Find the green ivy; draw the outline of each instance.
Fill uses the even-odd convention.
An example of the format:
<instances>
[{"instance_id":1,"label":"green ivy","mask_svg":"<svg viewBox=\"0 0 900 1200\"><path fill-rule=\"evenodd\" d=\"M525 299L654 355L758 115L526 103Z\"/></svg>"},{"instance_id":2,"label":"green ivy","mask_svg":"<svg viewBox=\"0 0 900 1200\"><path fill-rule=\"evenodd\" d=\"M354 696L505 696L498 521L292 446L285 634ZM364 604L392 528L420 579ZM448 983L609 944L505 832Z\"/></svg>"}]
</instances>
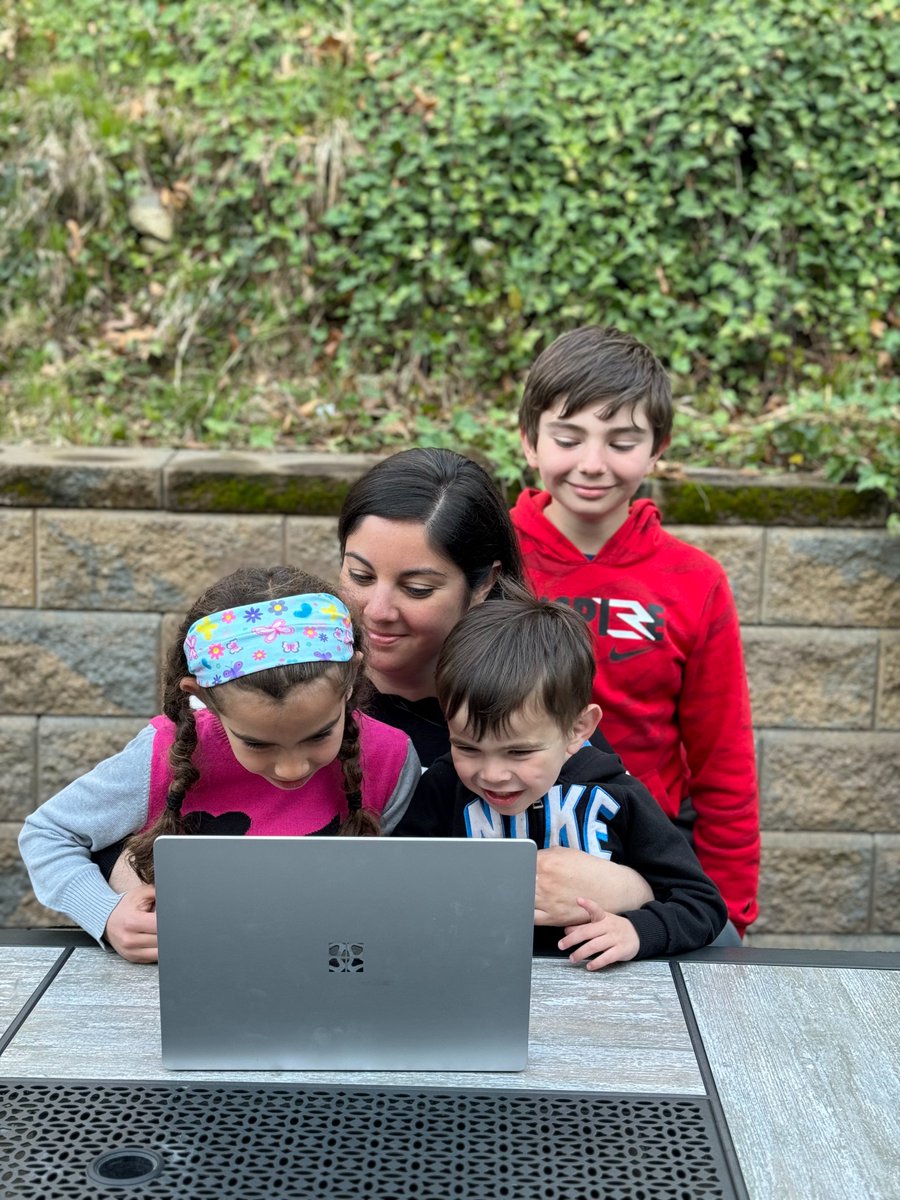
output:
<instances>
[{"instance_id":1,"label":"green ivy","mask_svg":"<svg viewBox=\"0 0 900 1200\"><path fill-rule=\"evenodd\" d=\"M887 2L692 0L458 0L358 0L354 5L196 0L0 0L0 356L6 401L27 436L64 397L71 406L125 394L138 411L114 436L153 436L155 421L188 439L266 441L266 397L292 437L349 438L308 412L308 397L319 393L347 423L358 380L379 378L380 397L352 421L362 442L391 445L394 402L411 405L404 435L446 437L483 449L510 477L516 453L510 415L529 361L557 333L585 322L615 323L640 335L663 356L688 407L678 452L716 458L740 452L871 482L894 470L870 451L828 443L824 418L787 432L765 415L799 396L878 409L900 352L900 168L896 154L900 9ZM129 224L129 204L147 188L177 203L172 245L147 244ZM745 440L719 428L723 416L745 428ZM78 418L69 436L90 437L91 420ZM93 436L108 436L100 411Z\"/></svg>"}]
</instances>

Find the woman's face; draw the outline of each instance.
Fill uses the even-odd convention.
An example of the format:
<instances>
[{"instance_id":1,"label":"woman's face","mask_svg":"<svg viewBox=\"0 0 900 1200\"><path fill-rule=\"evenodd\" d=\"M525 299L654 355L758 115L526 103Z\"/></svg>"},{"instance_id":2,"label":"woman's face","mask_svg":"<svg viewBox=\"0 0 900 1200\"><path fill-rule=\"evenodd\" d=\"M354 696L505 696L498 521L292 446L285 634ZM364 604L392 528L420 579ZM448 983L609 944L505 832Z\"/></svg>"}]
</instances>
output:
<instances>
[{"instance_id":1,"label":"woman's face","mask_svg":"<svg viewBox=\"0 0 900 1200\"><path fill-rule=\"evenodd\" d=\"M433 695L435 664L446 636L473 603L481 603L493 581L471 593L461 570L449 559L432 548L427 541L423 524L366 516L347 538L341 570L341 589L360 614L367 637L367 673L381 691L415 699Z\"/></svg>"}]
</instances>

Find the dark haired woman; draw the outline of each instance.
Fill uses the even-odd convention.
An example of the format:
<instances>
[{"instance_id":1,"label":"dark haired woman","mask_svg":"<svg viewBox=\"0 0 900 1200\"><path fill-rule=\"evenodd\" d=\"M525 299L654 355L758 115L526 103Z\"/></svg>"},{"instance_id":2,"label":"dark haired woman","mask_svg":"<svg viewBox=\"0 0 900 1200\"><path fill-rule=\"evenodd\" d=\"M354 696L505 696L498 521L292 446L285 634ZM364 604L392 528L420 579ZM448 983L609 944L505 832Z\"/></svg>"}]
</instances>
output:
<instances>
[{"instance_id":1,"label":"dark haired woman","mask_svg":"<svg viewBox=\"0 0 900 1200\"><path fill-rule=\"evenodd\" d=\"M446 449L418 448L397 453L379 463L356 482L349 492L338 520L342 557L341 590L360 615L367 641L366 672L376 692L365 708L374 717L407 733L425 767L451 749L447 725L435 695L435 666L447 635L472 606L489 602L506 581L522 585L523 577L516 539L505 504L487 472L473 461ZM652 897L649 887L638 874L616 864L615 892L611 890L609 864L569 847L552 846L539 851L535 901L536 923L557 926L584 921L585 915L576 898L587 895L603 905L616 903L615 911L639 906Z\"/></svg>"},{"instance_id":2,"label":"dark haired woman","mask_svg":"<svg viewBox=\"0 0 900 1200\"><path fill-rule=\"evenodd\" d=\"M424 767L450 749L446 725L434 695L434 668L445 638L460 618L473 606L488 600L501 578L524 582L515 534L504 502L486 471L470 459L445 449L416 448L390 456L370 470L353 485L340 513L338 530L342 556L341 589L360 614L367 639L367 674L376 691L366 710L376 717L407 732Z\"/></svg>"}]
</instances>

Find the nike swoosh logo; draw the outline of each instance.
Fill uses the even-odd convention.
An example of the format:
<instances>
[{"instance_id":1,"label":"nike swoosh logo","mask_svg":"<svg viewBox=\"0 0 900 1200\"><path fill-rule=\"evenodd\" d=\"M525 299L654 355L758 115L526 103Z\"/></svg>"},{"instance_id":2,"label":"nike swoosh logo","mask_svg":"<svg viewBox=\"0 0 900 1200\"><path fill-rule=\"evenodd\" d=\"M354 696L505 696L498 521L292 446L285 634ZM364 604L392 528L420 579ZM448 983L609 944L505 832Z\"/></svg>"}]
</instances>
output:
<instances>
[{"instance_id":1,"label":"nike swoosh logo","mask_svg":"<svg viewBox=\"0 0 900 1200\"><path fill-rule=\"evenodd\" d=\"M630 651L621 651L614 649L610 651L609 658L610 662L617 662L627 660L650 651L654 647L650 646L640 648Z\"/></svg>"}]
</instances>

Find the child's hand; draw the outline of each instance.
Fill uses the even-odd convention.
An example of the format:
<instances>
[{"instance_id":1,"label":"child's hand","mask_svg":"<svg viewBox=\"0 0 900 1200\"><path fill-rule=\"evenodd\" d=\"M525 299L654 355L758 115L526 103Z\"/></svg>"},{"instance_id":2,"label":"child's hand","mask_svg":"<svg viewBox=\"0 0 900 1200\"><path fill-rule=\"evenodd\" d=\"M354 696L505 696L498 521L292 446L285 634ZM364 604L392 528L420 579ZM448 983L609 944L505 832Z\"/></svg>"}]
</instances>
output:
<instances>
[{"instance_id":1,"label":"child's hand","mask_svg":"<svg viewBox=\"0 0 900 1200\"><path fill-rule=\"evenodd\" d=\"M627 918L606 912L590 899L578 898L577 902L587 913L587 923L566 926L566 936L558 944L562 951L574 946L578 947L569 957L573 963L584 962L588 970L597 970L618 961L629 961L637 955L641 944L636 929Z\"/></svg>"},{"instance_id":2,"label":"child's hand","mask_svg":"<svg viewBox=\"0 0 900 1200\"><path fill-rule=\"evenodd\" d=\"M149 963L158 961L157 922L155 910L155 888L148 884L142 884L125 893L109 916L104 933L105 938L121 957L133 962Z\"/></svg>"},{"instance_id":3,"label":"child's hand","mask_svg":"<svg viewBox=\"0 0 900 1200\"><path fill-rule=\"evenodd\" d=\"M534 920L536 925L567 926L581 924L589 919L576 897L589 895L602 909L613 913L637 909L653 898L653 893L643 878L629 867L593 856L584 851L569 847L554 846L538 850Z\"/></svg>"}]
</instances>

